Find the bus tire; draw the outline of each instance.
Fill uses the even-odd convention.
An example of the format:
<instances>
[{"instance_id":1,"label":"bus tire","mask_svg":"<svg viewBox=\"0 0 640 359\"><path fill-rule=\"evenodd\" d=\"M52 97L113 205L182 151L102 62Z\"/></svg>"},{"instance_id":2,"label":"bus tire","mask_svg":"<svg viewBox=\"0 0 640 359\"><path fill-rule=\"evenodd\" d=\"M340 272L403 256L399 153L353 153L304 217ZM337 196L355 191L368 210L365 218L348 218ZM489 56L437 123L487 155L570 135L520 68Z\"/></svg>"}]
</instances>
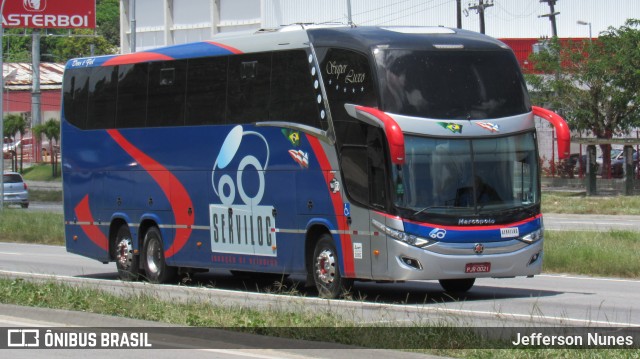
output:
<instances>
[{"instance_id":1,"label":"bus tire","mask_svg":"<svg viewBox=\"0 0 640 359\"><path fill-rule=\"evenodd\" d=\"M447 279L439 280L439 282L442 287L446 292L457 293L462 293L466 292L472 288L475 282L475 278L467 278L463 279Z\"/></svg>"},{"instance_id":2,"label":"bus tire","mask_svg":"<svg viewBox=\"0 0 640 359\"><path fill-rule=\"evenodd\" d=\"M147 280L152 283L164 283L177 281L177 268L169 266L166 264L161 233L157 227L151 227L146 233L144 239L143 261L143 265L146 275Z\"/></svg>"},{"instance_id":3,"label":"bus tire","mask_svg":"<svg viewBox=\"0 0 640 359\"><path fill-rule=\"evenodd\" d=\"M333 299L347 294L351 288L352 280L342 277L339 266L339 258L331 235L324 233L316 243L314 252L312 266L314 282L321 298Z\"/></svg>"},{"instance_id":4,"label":"bus tire","mask_svg":"<svg viewBox=\"0 0 640 359\"><path fill-rule=\"evenodd\" d=\"M134 254L132 240L130 231L127 225L123 224L119 228L116 235L115 244L115 260L119 278L124 281L136 281L139 277L139 256Z\"/></svg>"}]
</instances>

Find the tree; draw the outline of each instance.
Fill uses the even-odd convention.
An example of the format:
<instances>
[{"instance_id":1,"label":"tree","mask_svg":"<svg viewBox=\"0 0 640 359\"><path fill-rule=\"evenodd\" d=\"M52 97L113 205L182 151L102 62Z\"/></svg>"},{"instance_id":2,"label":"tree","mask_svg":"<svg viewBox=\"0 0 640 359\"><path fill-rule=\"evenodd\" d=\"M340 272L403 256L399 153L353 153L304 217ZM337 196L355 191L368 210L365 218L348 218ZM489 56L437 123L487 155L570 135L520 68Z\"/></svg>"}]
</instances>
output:
<instances>
[{"instance_id":1,"label":"tree","mask_svg":"<svg viewBox=\"0 0 640 359\"><path fill-rule=\"evenodd\" d=\"M601 34L595 42L587 41L562 43L556 39L550 41L547 50L531 56L535 69L548 75L528 75L527 80L533 89L533 102L544 104L562 113L573 130L589 130L599 139L610 139L615 135L627 133L633 128L640 125L640 20L631 19L619 28L610 28ZM603 176L610 173L611 159L611 145L600 145L603 155Z\"/></svg>"},{"instance_id":2,"label":"tree","mask_svg":"<svg viewBox=\"0 0 640 359\"><path fill-rule=\"evenodd\" d=\"M39 139L43 134L49 141L49 146L50 160L52 167L52 176L55 177L57 176L57 153L53 144L55 139L56 143L57 143L60 137L60 124L56 119L51 118L44 123L33 127L33 135Z\"/></svg>"},{"instance_id":3,"label":"tree","mask_svg":"<svg viewBox=\"0 0 640 359\"><path fill-rule=\"evenodd\" d=\"M23 116L16 114L11 113L4 116L4 124L5 132L8 136L12 138L12 142L15 143L16 141L16 135L20 133L20 140L26 132L29 123ZM17 148L14 148L12 152L12 168L15 172L18 166L17 161ZM20 141L20 171L22 172L23 155L22 146L22 141Z\"/></svg>"}]
</instances>

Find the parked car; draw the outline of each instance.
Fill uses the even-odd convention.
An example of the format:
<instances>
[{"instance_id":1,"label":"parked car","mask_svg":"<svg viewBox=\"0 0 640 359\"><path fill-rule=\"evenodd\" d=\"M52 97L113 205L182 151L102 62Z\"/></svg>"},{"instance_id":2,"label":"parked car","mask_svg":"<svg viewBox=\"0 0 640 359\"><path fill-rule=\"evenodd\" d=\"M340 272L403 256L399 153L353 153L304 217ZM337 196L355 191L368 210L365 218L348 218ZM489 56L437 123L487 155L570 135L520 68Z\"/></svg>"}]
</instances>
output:
<instances>
[{"instance_id":1,"label":"parked car","mask_svg":"<svg viewBox=\"0 0 640 359\"><path fill-rule=\"evenodd\" d=\"M18 173L14 172L5 172L3 175L4 199L4 204L20 204L22 208L28 208L29 204L28 187L24 181L22 176Z\"/></svg>"},{"instance_id":2,"label":"parked car","mask_svg":"<svg viewBox=\"0 0 640 359\"><path fill-rule=\"evenodd\" d=\"M31 153L33 146L33 137L26 137L13 142L9 142L4 144L3 148L4 158L10 158L13 153L17 153L19 155L21 150L25 155ZM45 139L46 140L42 140L41 145L42 155L47 156L50 150L49 141ZM54 150L58 151L57 150L58 146L54 146Z\"/></svg>"},{"instance_id":3,"label":"parked car","mask_svg":"<svg viewBox=\"0 0 640 359\"><path fill-rule=\"evenodd\" d=\"M611 171L613 177L623 177L624 173L624 151L621 149L612 149L611 154ZM637 169L638 165L638 154L634 148L633 151L633 166L634 174ZM601 157L599 161L602 161Z\"/></svg>"},{"instance_id":4,"label":"parked car","mask_svg":"<svg viewBox=\"0 0 640 359\"><path fill-rule=\"evenodd\" d=\"M611 173L612 177L617 178L622 178L624 175L624 153L623 149L611 149ZM633 170L635 174L639 169L638 152L633 148ZM602 167L603 159L601 155L596 158L596 174L600 177L602 174ZM580 165L585 166L587 154L583 154L580 160ZM574 166L576 161L574 160ZM586 170L582 173L586 173Z\"/></svg>"}]
</instances>

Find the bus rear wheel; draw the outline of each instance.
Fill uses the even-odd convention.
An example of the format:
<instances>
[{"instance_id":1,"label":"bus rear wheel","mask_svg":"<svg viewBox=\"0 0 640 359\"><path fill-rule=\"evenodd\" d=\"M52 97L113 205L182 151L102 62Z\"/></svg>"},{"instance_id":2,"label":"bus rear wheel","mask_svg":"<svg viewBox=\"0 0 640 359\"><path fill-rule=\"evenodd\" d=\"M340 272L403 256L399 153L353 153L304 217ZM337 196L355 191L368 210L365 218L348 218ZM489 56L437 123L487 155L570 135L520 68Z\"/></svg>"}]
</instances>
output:
<instances>
[{"instance_id":1,"label":"bus rear wheel","mask_svg":"<svg viewBox=\"0 0 640 359\"><path fill-rule=\"evenodd\" d=\"M115 251L115 257L118 274L120 279L124 281L136 281L139 277L139 256L135 255L133 251L133 246L130 231L127 225L121 225L117 231L115 243L116 244Z\"/></svg>"},{"instance_id":2,"label":"bus rear wheel","mask_svg":"<svg viewBox=\"0 0 640 359\"><path fill-rule=\"evenodd\" d=\"M177 280L177 268L169 266L166 264L161 234L157 227L152 227L147 232L144 239L143 262L147 280L152 283L165 283L175 281Z\"/></svg>"},{"instance_id":3,"label":"bus rear wheel","mask_svg":"<svg viewBox=\"0 0 640 359\"><path fill-rule=\"evenodd\" d=\"M475 282L475 278L466 278L464 279L447 279L439 280L440 284L446 292L457 293L462 293L466 292L472 288Z\"/></svg>"},{"instance_id":4,"label":"bus rear wheel","mask_svg":"<svg viewBox=\"0 0 640 359\"><path fill-rule=\"evenodd\" d=\"M313 265L312 269L314 273L314 281L320 297L330 299L336 298L347 293L351 289L352 280L343 277L340 272L338 255L334 244L332 238L329 234L324 234L316 244L313 257Z\"/></svg>"}]
</instances>

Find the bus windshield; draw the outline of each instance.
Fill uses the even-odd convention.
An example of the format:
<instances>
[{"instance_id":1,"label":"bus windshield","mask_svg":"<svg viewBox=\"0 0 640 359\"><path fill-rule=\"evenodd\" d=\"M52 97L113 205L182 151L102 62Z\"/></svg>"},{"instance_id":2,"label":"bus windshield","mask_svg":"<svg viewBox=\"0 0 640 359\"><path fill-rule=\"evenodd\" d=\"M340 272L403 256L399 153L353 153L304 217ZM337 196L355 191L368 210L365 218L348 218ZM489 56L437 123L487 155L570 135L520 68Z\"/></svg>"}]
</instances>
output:
<instances>
[{"instance_id":1,"label":"bus windshield","mask_svg":"<svg viewBox=\"0 0 640 359\"><path fill-rule=\"evenodd\" d=\"M437 119L482 119L506 117L531 112L531 107L524 82L513 54L508 51L487 51L449 50L427 51L391 49L385 50L376 49L375 54L379 75L381 89L380 93L383 110L387 112L404 115Z\"/></svg>"},{"instance_id":2,"label":"bus windshield","mask_svg":"<svg viewBox=\"0 0 640 359\"><path fill-rule=\"evenodd\" d=\"M401 166L395 166L393 172L395 205L402 213L404 217L418 219L428 215L466 216L496 214L517 208L529 207L539 203L538 167L534 132L530 132L501 138L473 139L449 139L405 136L406 146L406 163Z\"/></svg>"}]
</instances>

